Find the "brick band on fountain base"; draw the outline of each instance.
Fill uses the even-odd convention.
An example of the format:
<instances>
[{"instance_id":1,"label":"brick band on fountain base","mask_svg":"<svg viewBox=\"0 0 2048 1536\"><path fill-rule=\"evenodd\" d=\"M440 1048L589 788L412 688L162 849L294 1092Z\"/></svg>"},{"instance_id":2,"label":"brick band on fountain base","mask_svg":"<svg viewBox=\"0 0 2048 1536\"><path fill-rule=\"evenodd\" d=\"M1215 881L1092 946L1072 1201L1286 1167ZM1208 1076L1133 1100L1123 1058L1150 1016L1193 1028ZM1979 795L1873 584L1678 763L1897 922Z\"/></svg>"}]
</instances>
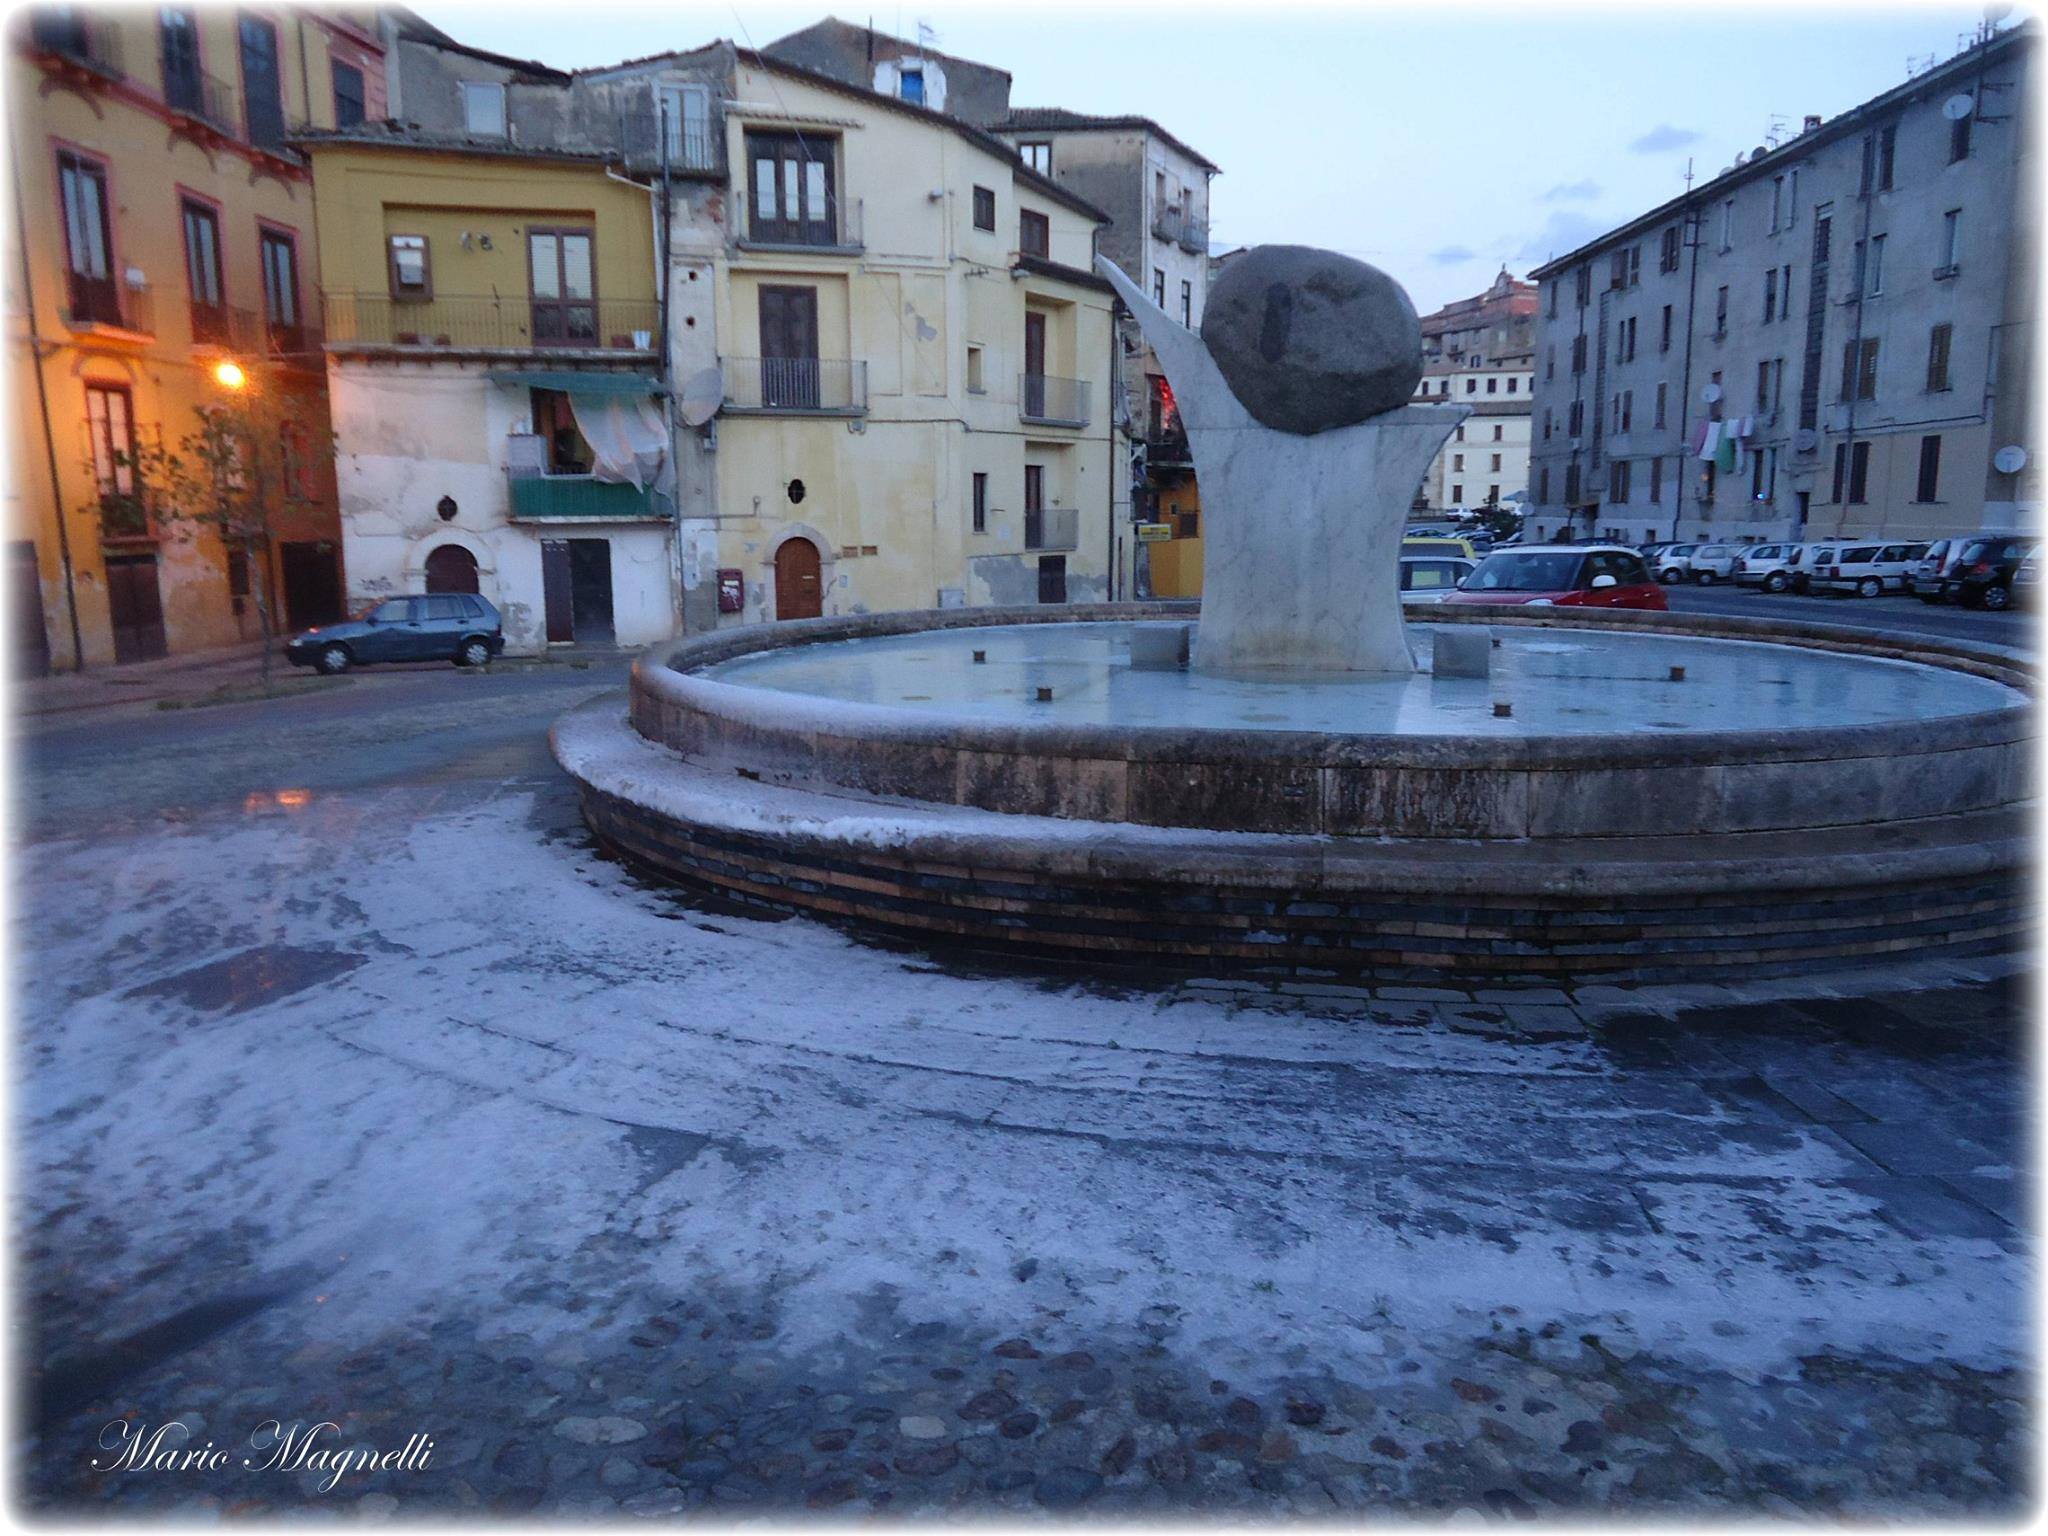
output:
<instances>
[{"instance_id":1,"label":"brick band on fountain base","mask_svg":"<svg viewBox=\"0 0 2048 1536\"><path fill-rule=\"evenodd\" d=\"M1813 756L1782 740L1761 740L1746 773L1786 770L1777 794L1767 778L1714 801L1679 835L1641 835L1641 807L1615 802L1616 827L1490 837L1469 824L1498 814L1503 776L1560 773L1543 744L1431 740L1412 772L1425 776L1389 790L1381 814L1413 819L1414 794L1433 784L1449 798L1430 835L1246 832L989 809L975 800L1027 781L1026 763L1108 762L1101 730L951 730L899 719L875 733L871 763L846 745L861 738L860 705L837 727L823 699L794 741L736 697L752 691L701 682L689 670L760 648L861 633L1024 621L1019 610L945 611L763 627L704 637L636 667L631 720L615 698L596 701L557 724L555 753L580 786L585 817L603 843L647 872L730 899L837 920L874 933L1026 960L1083 966L1471 982L1665 981L1831 968L1862 961L2017 949L2030 923L2025 868L2028 710L1911 723L1896 744L1867 727L1832 796ZM2018 663L1991 649L1759 621L1571 615L1473 615L1474 623L1634 624L1888 654L2023 683ZM1289 751L1327 755L1329 739L1214 732L1212 760L1243 744L1250 772L1286 773ZM1682 736L1656 741L1657 760L1608 766L1687 786L1733 781L1727 760L1691 773L1669 757ZM1130 731L1122 766L1129 772L1190 734ZM1021 611L1041 620L1157 616L1160 608ZM998 771L967 771L1000 738L1016 759ZM1648 752L1639 737L1573 742L1579 755L1606 742ZM1201 821L1222 807L1206 794L1181 805ZM1811 732L1839 751L1855 733ZM1862 802L1885 819L1844 820ZM1789 822L1803 800L1817 821ZM1716 817L1761 825L1698 826Z\"/></svg>"}]
</instances>

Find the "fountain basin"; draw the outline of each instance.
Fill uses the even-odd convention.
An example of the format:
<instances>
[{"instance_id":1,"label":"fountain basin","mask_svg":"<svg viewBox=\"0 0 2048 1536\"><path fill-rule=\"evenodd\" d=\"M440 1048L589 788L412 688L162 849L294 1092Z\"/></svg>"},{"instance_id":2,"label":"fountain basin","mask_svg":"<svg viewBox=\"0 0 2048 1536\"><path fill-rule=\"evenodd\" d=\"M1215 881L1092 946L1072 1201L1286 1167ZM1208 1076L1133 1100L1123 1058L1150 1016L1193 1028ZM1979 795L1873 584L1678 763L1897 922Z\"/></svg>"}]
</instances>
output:
<instances>
[{"instance_id":1,"label":"fountain basin","mask_svg":"<svg viewBox=\"0 0 2048 1536\"><path fill-rule=\"evenodd\" d=\"M1288 683L1117 672L1118 625L1191 616L1191 604L878 614L752 628L696 638L635 666L628 727L613 704L564 721L555 742L599 834L635 860L685 882L899 932L1040 956L1201 966L1496 977L1656 975L2007 943L2018 930L2030 719L2021 664L1997 649L1770 620L1555 610L1442 610L1428 623L1489 625L1503 640L1492 679ZM1524 702L1506 722L1474 710L1518 691ZM1156 724L1189 706L1210 726ZM1692 703L1637 719L1635 701Z\"/></svg>"}]
</instances>

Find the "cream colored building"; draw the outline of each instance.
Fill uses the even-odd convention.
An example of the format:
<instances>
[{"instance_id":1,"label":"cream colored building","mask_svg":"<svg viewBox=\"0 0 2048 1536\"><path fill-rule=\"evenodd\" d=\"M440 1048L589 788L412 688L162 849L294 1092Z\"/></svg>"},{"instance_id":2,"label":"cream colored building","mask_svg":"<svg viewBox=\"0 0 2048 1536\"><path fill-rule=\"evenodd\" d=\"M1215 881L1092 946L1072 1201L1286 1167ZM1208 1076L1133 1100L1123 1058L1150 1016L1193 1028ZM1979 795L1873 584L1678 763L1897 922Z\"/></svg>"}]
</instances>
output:
<instances>
[{"instance_id":1,"label":"cream colored building","mask_svg":"<svg viewBox=\"0 0 2048 1536\"><path fill-rule=\"evenodd\" d=\"M1509 504L1527 492L1531 444L1533 369L1529 355L1492 358L1471 356L1462 364L1445 361L1427 364L1416 394L1417 401L1458 403L1469 407L1473 414L1455 430L1434 459L1417 492L1416 509L1443 512Z\"/></svg>"}]
</instances>

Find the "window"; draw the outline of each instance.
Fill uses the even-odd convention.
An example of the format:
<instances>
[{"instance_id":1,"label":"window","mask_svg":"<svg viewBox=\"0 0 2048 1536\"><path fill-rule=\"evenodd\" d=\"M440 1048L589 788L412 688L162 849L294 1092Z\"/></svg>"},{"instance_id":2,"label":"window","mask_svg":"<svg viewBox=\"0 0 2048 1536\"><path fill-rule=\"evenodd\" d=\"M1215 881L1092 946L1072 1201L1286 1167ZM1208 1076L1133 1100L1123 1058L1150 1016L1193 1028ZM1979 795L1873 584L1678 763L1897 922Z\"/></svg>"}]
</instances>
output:
<instances>
[{"instance_id":1,"label":"window","mask_svg":"<svg viewBox=\"0 0 2048 1536\"><path fill-rule=\"evenodd\" d=\"M1584 401L1576 399L1569 404L1567 435L1576 438L1582 436L1584 421Z\"/></svg>"},{"instance_id":2,"label":"window","mask_svg":"<svg viewBox=\"0 0 2048 1536\"><path fill-rule=\"evenodd\" d=\"M263 278L266 323L272 350L289 353L302 350L301 319L295 237L288 232L265 228L260 233L260 262Z\"/></svg>"},{"instance_id":3,"label":"window","mask_svg":"<svg viewBox=\"0 0 2048 1536\"><path fill-rule=\"evenodd\" d=\"M1728 286L1720 286L1717 292L1715 329L1714 334L1716 338L1726 337L1728 330L1729 290Z\"/></svg>"},{"instance_id":4,"label":"window","mask_svg":"<svg viewBox=\"0 0 2048 1536\"><path fill-rule=\"evenodd\" d=\"M1543 413L1542 424L1542 438L1547 441L1552 435L1554 418L1552 408L1546 406Z\"/></svg>"},{"instance_id":5,"label":"window","mask_svg":"<svg viewBox=\"0 0 2048 1536\"><path fill-rule=\"evenodd\" d=\"M1492 428L1491 441L1499 442L1503 440L1504 430L1501 425L1496 424ZM1496 468L1499 466L1496 461Z\"/></svg>"},{"instance_id":6,"label":"window","mask_svg":"<svg viewBox=\"0 0 2048 1536\"><path fill-rule=\"evenodd\" d=\"M1866 499L1868 471L1871 447L1870 441L1856 441L1852 447L1850 457L1849 499L1852 504L1863 504Z\"/></svg>"},{"instance_id":7,"label":"window","mask_svg":"<svg viewBox=\"0 0 2048 1536\"><path fill-rule=\"evenodd\" d=\"M1620 397L1619 430L1625 433L1632 430L1633 404L1633 390L1623 392Z\"/></svg>"},{"instance_id":8,"label":"window","mask_svg":"<svg viewBox=\"0 0 2048 1536\"><path fill-rule=\"evenodd\" d=\"M838 243L834 165L836 141L827 135L750 133L746 137L752 238L762 243L833 247Z\"/></svg>"},{"instance_id":9,"label":"window","mask_svg":"<svg viewBox=\"0 0 2048 1536\"><path fill-rule=\"evenodd\" d=\"M161 43L165 103L174 110L194 114L200 113L204 107L197 18L190 7L166 6L160 10L159 30Z\"/></svg>"},{"instance_id":10,"label":"window","mask_svg":"<svg viewBox=\"0 0 2048 1536\"><path fill-rule=\"evenodd\" d=\"M1770 381L1771 367L1769 361L1763 361L1758 364L1756 395L1756 411L1761 412L1768 408L1770 393Z\"/></svg>"},{"instance_id":11,"label":"window","mask_svg":"<svg viewBox=\"0 0 2048 1536\"><path fill-rule=\"evenodd\" d=\"M1466 434L1465 427L1461 424L1454 429L1454 440L1461 442L1466 441Z\"/></svg>"},{"instance_id":12,"label":"window","mask_svg":"<svg viewBox=\"0 0 2048 1536\"><path fill-rule=\"evenodd\" d=\"M1553 280L1547 286L1547 318L1555 319L1558 314L1558 295L1559 289L1557 283Z\"/></svg>"},{"instance_id":13,"label":"window","mask_svg":"<svg viewBox=\"0 0 2048 1536\"><path fill-rule=\"evenodd\" d=\"M1936 276L1949 276L1954 274L1959 264L1960 209L1951 209L1944 213L1940 263Z\"/></svg>"},{"instance_id":14,"label":"window","mask_svg":"<svg viewBox=\"0 0 2048 1536\"><path fill-rule=\"evenodd\" d=\"M112 274L111 228L105 168L98 162L68 151L60 151L57 158L67 257L68 309L71 319L118 325L121 319L120 296Z\"/></svg>"},{"instance_id":15,"label":"window","mask_svg":"<svg viewBox=\"0 0 2048 1536\"><path fill-rule=\"evenodd\" d=\"M594 288L594 234L587 228L546 229L529 226L527 233L531 302L531 337L536 345L596 346L599 340Z\"/></svg>"},{"instance_id":16,"label":"window","mask_svg":"<svg viewBox=\"0 0 2048 1536\"><path fill-rule=\"evenodd\" d=\"M1950 389L1950 355L1953 326L1946 322L1934 326L1930 333L1926 388L1927 392L1944 392Z\"/></svg>"},{"instance_id":17,"label":"window","mask_svg":"<svg viewBox=\"0 0 2048 1536\"><path fill-rule=\"evenodd\" d=\"M1641 245L1630 246L1629 255L1627 280L1628 286L1633 287L1640 284L1641 257Z\"/></svg>"},{"instance_id":18,"label":"window","mask_svg":"<svg viewBox=\"0 0 2048 1536\"><path fill-rule=\"evenodd\" d=\"M1610 463L1609 490L1608 500L1613 503L1624 504L1630 500L1632 463L1627 460L1615 460Z\"/></svg>"},{"instance_id":19,"label":"window","mask_svg":"<svg viewBox=\"0 0 2048 1536\"><path fill-rule=\"evenodd\" d=\"M1789 321L1792 311L1793 291L1793 270L1791 265L1787 264L1780 271L1779 291L1780 295L1779 315L1780 321Z\"/></svg>"},{"instance_id":20,"label":"window","mask_svg":"<svg viewBox=\"0 0 2048 1536\"><path fill-rule=\"evenodd\" d=\"M1878 350L1879 342L1875 337L1859 341L1852 339L1844 345L1840 400L1875 400L1876 394Z\"/></svg>"},{"instance_id":21,"label":"window","mask_svg":"<svg viewBox=\"0 0 2048 1536\"><path fill-rule=\"evenodd\" d=\"M1657 429L1665 429L1667 421L1668 382L1658 382L1656 389L1653 426Z\"/></svg>"},{"instance_id":22,"label":"window","mask_svg":"<svg viewBox=\"0 0 2048 1536\"><path fill-rule=\"evenodd\" d=\"M1786 187L1786 177L1782 175L1773 178L1769 232L1775 234L1781 230Z\"/></svg>"},{"instance_id":23,"label":"window","mask_svg":"<svg viewBox=\"0 0 2048 1536\"><path fill-rule=\"evenodd\" d=\"M972 473L972 489L971 526L974 533L985 533L987 529L987 509L988 473L977 471Z\"/></svg>"},{"instance_id":24,"label":"window","mask_svg":"<svg viewBox=\"0 0 2048 1536\"><path fill-rule=\"evenodd\" d=\"M1732 248L1734 201L1732 198L1722 201L1720 214L1719 249L1724 253Z\"/></svg>"},{"instance_id":25,"label":"window","mask_svg":"<svg viewBox=\"0 0 2048 1536\"><path fill-rule=\"evenodd\" d=\"M1451 490L1451 501L1455 504L1462 505L1464 498L1464 488L1462 483L1453 483Z\"/></svg>"},{"instance_id":26,"label":"window","mask_svg":"<svg viewBox=\"0 0 2048 1536\"><path fill-rule=\"evenodd\" d=\"M1921 437L1919 455L1916 500L1925 503L1937 502L1941 443L1941 435L1931 434Z\"/></svg>"},{"instance_id":27,"label":"window","mask_svg":"<svg viewBox=\"0 0 2048 1536\"><path fill-rule=\"evenodd\" d=\"M1507 380L1507 393L1513 395L1518 392L1519 376L1509 376Z\"/></svg>"},{"instance_id":28,"label":"window","mask_svg":"<svg viewBox=\"0 0 2048 1536\"><path fill-rule=\"evenodd\" d=\"M1050 177L1052 170L1052 145L1050 141L1028 141L1019 144L1019 155L1026 167L1042 176Z\"/></svg>"},{"instance_id":29,"label":"window","mask_svg":"<svg viewBox=\"0 0 2048 1536\"><path fill-rule=\"evenodd\" d=\"M904 66L899 70L898 93L902 100L921 105L925 103L925 84L922 66Z\"/></svg>"},{"instance_id":30,"label":"window","mask_svg":"<svg viewBox=\"0 0 2048 1536\"><path fill-rule=\"evenodd\" d=\"M1564 498L1567 503L1576 504L1580 496L1580 466L1574 462L1567 465L1564 480Z\"/></svg>"},{"instance_id":31,"label":"window","mask_svg":"<svg viewBox=\"0 0 2048 1536\"><path fill-rule=\"evenodd\" d=\"M966 378L966 387L969 392L978 394L985 392L984 371L984 347L977 345L969 345L967 349Z\"/></svg>"},{"instance_id":32,"label":"window","mask_svg":"<svg viewBox=\"0 0 2048 1536\"><path fill-rule=\"evenodd\" d=\"M586 475L592 472L595 456L577 423L568 395L556 389L537 387L530 389L532 430L542 439L546 452L546 472L552 475Z\"/></svg>"},{"instance_id":33,"label":"window","mask_svg":"<svg viewBox=\"0 0 2048 1536\"><path fill-rule=\"evenodd\" d=\"M1662 499L1662 471L1663 459L1653 457L1649 462L1650 471L1649 500L1651 504L1660 504Z\"/></svg>"},{"instance_id":34,"label":"window","mask_svg":"<svg viewBox=\"0 0 2048 1536\"><path fill-rule=\"evenodd\" d=\"M1549 499L1549 467L1545 465L1539 468L1538 481L1538 500L1542 503L1547 503Z\"/></svg>"},{"instance_id":35,"label":"window","mask_svg":"<svg viewBox=\"0 0 2048 1536\"><path fill-rule=\"evenodd\" d=\"M1779 358L1772 362L1772 389L1771 408L1774 412L1782 408L1782 400L1785 364L1785 359Z\"/></svg>"},{"instance_id":36,"label":"window","mask_svg":"<svg viewBox=\"0 0 2048 1536\"><path fill-rule=\"evenodd\" d=\"M1868 296L1879 296L1883 290L1883 271L1884 255L1887 237L1883 235L1876 235L1869 240L1867 271L1867 286L1865 291Z\"/></svg>"},{"instance_id":37,"label":"window","mask_svg":"<svg viewBox=\"0 0 2048 1536\"><path fill-rule=\"evenodd\" d=\"M1775 450L1759 448L1751 452L1751 500L1761 502L1768 502L1774 493L1775 475Z\"/></svg>"},{"instance_id":38,"label":"window","mask_svg":"<svg viewBox=\"0 0 2048 1536\"><path fill-rule=\"evenodd\" d=\"M335 127L339 129L360 125L365 119L365 85L363 71L357 66L336 60L332 64L332 77Z\"/></svg>"},{"instance_id":39,"label":"window","mask_svg":"<svg viewBox=\"0 0 2048 1536\"><path fill-rule=\"evenodd\" d=\"M1575 294L1577 306L1584 309L1590 301L1591 291L1591 268L1582 264L1575 273Z\"/></svg>"},{"instance_id":40,"label":"window","mask_svg":"<svg viewBox=\"0 0 2048 1536\"><path fill-rule=\"evenodd\" d=\"M1166 301L1165 296L1165 275L1163 269L1154 268L1152 275L1152 296L1155 303L1163 310Z\"/></svg>"},{"instance_id":41,"label":"window","mask_svg":"<svg viewBox=\"0 0 2048 1536\"><path fill-rule=\"evenodd\" d=\"M1490 376L1485 380L1486 388L1486 393L1490 395L1498 392L1499 380L1497 376Z\"/></svg>"},{"instance_id":42,"label":"window","mask_svg":"<svg viewBox=\"0 0 2048 1536\"><path fill-rule=\"evenodd\" d=\"M1776 318L1778 287L1778 273L1775 268L1766 272L1766 282L1764 291L1763 322L1768 323Z\"/></svg>"},{"instance_id":43,"label":"window","mask_svg":"<svg viewBox=\"0 0 2048 1536\"><path fill-rule=\"evenodd\" d=\"M1585 371L1587 354L1586 336L1581 335L1574 338L1572 346L1572 360L1571 371L1575 374L1581 374Z\"/></svg>"},{"instance_id":44,"label":"window","mask_svg":"<svg viewBox=\"0 0 2048 1536\"><path fill-rule=\"evenodd\" d=\"M1464 455L1460 454L1453 454L1452 469L1456 472L1462 472L1465 466L1464 461Z\"/></svg>"},{"instance_id":45,"label":"window","mask_svg":"<svg viewBox=\"0 0 2048 1536\"><path fill-rule=\"evenodd\" d=\"M1552 380L1555 376L1555 345L1546 348L1545 371L1546 380Z\"/></svg>"},{"instance_id":46,"label":"window","mask_svg":"<svg viewBox=\"0 0 2048 1536\"><path fill-rule=\"evenodd\" d=\"M1972 117L1967 115L1952 122L1951 127L1949 158L1950 163L1955 163L1968 158L1971 146L1971 131Z\"/></svg>"},{"instance_id":47,"label":"window","mask_svg":"<svg viewBox=\"0 0 2048 1536\"><path fill-rule=\"evenodd\" d=\"M1019 254L1048 258L1050 253L1049 247L1050 229L1048 216L1043 213L1024 209L1020 213Z\"/></svg>"},{"instance_id":48,"label":"window","mask_svg":"<svg viewBox=\"0 0 2048 1536\"><path fill-rule=\"evenodd\" d=\"M817 409L823 397L819 360L818 293L815 287L804 285L762 285L757 294L759 349L763 405L772 408Z\"/></svg>"},{"instance_id":49,"label":"window","mask_svg":"<svg viewBox=\"0 0 2048 1536\"><path fill-rule=\"evenodd\" d=\"M87 420L96 486L103 503L133 496L136 488L132 399L126 386L111 384L90 384L86 386Z\"/></svg>"},{"instance_id":50,"label":"window","mask_svg":"<svg viewBox=\"0 0 2048 1536\"><path fill-rule=\"evenodd\" d=\"M1681 237L1681 227L1675 224L1664 230L1661 240L1659 268L1661 272L1670 273L1678 270L1680 263Z\"/></svg>"},{"instance_id":51,"label":"window","mask_svg":"<svg viewBox=\"0 0 2048 1536\"><path fill-rule=\"evenodd\" d=\"M503 83L464 81L460 86L466 134L472 137L501 139L507 136L506 95Z\"/></svg>"},{"instance_id":52,"label":"window","mask_svg":"<svg viewBox=\"0 0 2048 1536\"><path fill-rule=\"evenodd\" d=\"M1878 137L1877 185L1879 190L1887 191L1892 189L1894 184L1895 156L1897 133L1897 123L1885 125Z\"/></svg>"},{"instance_id":53,"label":"window","mask_svg":"<svg viewBox=\"0 0 2048 1536\"><path fill-rule=\"evenodd\" d=\"M1465 391L1468 395L1477 393L1477 379L1469 377L1465 381Z\"/></svg>"},{"instance_id":54,"label":"window","mask_svg":"<svg viewBox=\"0 0 2048 1536\"><path fill-rule=\"evenodd\" d=\"M274 149L282 144L285 131L277 34L271 22L244 14L238 20L238 37L247 133L251 144Z\"/></svg>"},{"instance_id":55,"label":"window","mask_svg":"<svg viewBox=\"0 0 2048 1536\"><path fill-rule=\"evenodd\" d=\"M1668 304L1662 307L1661 320L1660 352L1668 353L1672 343L1674 316L1674 307Z\"/></svg>"},{"instance_id":56,"label":"window","mask_svg":"<svg viewBox=\"0 0 2048 1536\"><path fill-rule=\"evenodd\" d=\"M710 92L700 84L661 85L660 99L667 158L671 163L696 168L707 168L713 164Z\"/></svg>"},{"instance_id":57,"label":"window","mask_svg":"<svg viewBox=\"0 0 2048 1536\"><path fill-rule=\"evenodd\" d=\"M391 235L388 242L390 286L392 297L398 299L423 300L431 297L428 244L425 237L416 235Z\"/></svg>"},{"instance_id":58,"label":"window","mask_svg":"<svg viewBox=\"0 0 2048 1536\"><path fill-rule=\"evenodd\" d=\"M974 186L972 197L973 224L975 228L993 232L996 227L996 200L993 188Z\"/></svg>"},{"instance_id":59,"label":"window","mask_svg":"<svg viewBox=\"0 0 2048 1536\"><path fill-rule=\"evenodd\" d=\"M1192 285L1190 280L1183 280L1180 285L1180 321L1185 326L1192 327Z\"/></svg>"},{"instance_id":60,"label":"window","mask_svg":"<svg viewBox=\"0 0 2048 1536\"><path fill-rule=\"evenodd\" d=\"M314 471L314 456L309 450L306 429L300 422L286 421L280 425L280 460L283 488L288 499L301 502L315 500L316 486Z\"/></svg>"},{"instance_id":61,"label":"window","mask_svg":"<svg viewBox=\"0 0 2048 1536\"><path fill-rule=\"evenodd\" d=\"M1490 455L1490 471L1497 473L1502 469L1502 455L1496 453Z\"/></svg>"},{"instance_id":62,"label":"window","mask_svg":"<svg viewBox=\"0 0 2048 1536\"><path fill-rule=\"evenodd\" d=\"M181 210L193 339L196 344L222 343L228 340L218 218L215 208L187 197L181 201Z\"/></svg>"}]
</instances>

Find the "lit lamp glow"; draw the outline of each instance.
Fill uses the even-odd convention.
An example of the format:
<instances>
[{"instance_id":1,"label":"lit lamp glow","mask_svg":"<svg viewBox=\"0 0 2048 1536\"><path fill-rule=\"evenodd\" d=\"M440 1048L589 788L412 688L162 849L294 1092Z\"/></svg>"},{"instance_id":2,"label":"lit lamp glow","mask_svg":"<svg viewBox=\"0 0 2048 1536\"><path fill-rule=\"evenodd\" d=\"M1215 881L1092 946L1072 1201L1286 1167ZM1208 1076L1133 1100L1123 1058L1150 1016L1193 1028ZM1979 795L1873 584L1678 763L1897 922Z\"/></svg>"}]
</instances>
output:
<instances>
[{"instance_id":1,"label":"lit lamp glow","mask_svg":"<svg viewBox=\"0 0 2048 1536\"><path fill-rule=\"evenodd\" d=\"M214 380L224 388L231 390L239 390L246 384L246 373L240 365L232 360L224 359L216 364L213 371Z\"/></svg>"}]
</instances>

